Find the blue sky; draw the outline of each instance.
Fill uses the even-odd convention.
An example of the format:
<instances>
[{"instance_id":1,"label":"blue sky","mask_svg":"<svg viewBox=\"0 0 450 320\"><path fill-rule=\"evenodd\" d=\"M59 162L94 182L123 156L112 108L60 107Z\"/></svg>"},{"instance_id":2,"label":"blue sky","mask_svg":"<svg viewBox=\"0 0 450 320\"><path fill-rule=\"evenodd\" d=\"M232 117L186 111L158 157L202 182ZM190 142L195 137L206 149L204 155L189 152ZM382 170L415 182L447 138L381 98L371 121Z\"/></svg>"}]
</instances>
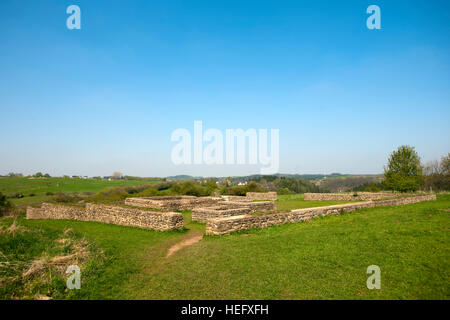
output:
<instances>
[{"instance_id":1,"label":"blue sky","mask_svg":"<svg viewBox=\"0 0 450 320\"><path fill-rule=\"evenodd\" d=\"M248 165L235 166L173 165L169 156L174 143L170 141L171 133L178 128L193 130L194 120L202 120L205 129L280 129L280 173L381 173L389 153L403 143L414 146L424 161L434 160L450 152L450 2L446 1L205 1L61 1L19 1L1 0L0 5L0 160L0 174L19 172L26 174L42 171L52 174L110 175L115 170L131 175L154 176L185 174L209 176L244 175L258 172L260 167ZM81 8L81 30L68 30L66 8L74 3ZM366 8L374 3L381 8L381 30L368 30Z\"/></svg>"}]
</instances>

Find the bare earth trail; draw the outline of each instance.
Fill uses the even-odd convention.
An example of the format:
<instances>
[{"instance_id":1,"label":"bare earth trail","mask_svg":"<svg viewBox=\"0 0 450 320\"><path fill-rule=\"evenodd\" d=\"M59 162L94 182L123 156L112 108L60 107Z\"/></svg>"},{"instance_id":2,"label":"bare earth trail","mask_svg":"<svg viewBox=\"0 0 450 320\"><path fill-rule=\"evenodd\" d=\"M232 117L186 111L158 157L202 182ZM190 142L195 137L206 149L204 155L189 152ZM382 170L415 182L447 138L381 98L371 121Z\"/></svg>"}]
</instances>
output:
<instances>
[{"instance_id":1,"label":"bare earth trail","mask_svg":"<svg viewBox=\"0 0 450 320\"><path fill-rule=\"evenodd\" d=\"M185 247L190 246L200 241L203 237L203 233L199 232L192 231L187 234L187 236L183 238L183 240L177 243L171 247L169 248L167 253L166 258L170 257L171 255Z\"/></svg>"},{"instance_id":2,"label":"bare earth trail","mask_svg":"<svg viewBox=\"0 0 450 320\"><path fill-rule=\"evenodd\" d=\"M180 250L186 247L193 245L198 242L202 240L205 233L205 224L199 224L192 221L190 212L188 213L186 212L183 214L184 226L188 231L177 243L173 244L169 247L167 251L166 258L168 258Z\"/></svg>"},{"instance_id":3,"label":"bare earth trail","mask_svg":"<svg viewBox=\"0 0 450 320\"><path fill-rule=\"evenodd\" d=\"M187 232L164 242L156 246L152 246L145 250L143 262L145 261L141 271L129 279L128 283L123 285L122 291L125 295L116 297L117 298L150 299L156 299L152 291L153 287L153 276L160 274L164 274L166 269L177 259L183 259L183 249L196 244L202 240L205 233L205 225L191 221L191 212L183 212L184 226Z\"/></svg>"}]
</instances>

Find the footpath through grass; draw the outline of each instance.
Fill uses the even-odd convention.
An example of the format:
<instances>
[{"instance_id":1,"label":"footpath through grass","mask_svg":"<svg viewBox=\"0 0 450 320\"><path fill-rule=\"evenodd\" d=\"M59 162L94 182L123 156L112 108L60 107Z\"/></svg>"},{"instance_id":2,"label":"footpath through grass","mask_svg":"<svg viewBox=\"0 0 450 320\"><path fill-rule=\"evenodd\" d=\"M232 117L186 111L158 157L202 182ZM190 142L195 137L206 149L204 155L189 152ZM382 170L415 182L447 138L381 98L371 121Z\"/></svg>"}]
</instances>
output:
<instances>
[{"instance_id":1,"label":"footpath through grass","mask_svg":"<svg viewBox=\"0 0 450 320\"><path fill-rule=\"evenodd\" d=\"M204 230L204 224L189 222L190 212L183 212L187 224L185 232L160 232L89 222L34 220L17 219L17 224L40 233L42 238L71 228L77 237L82 237L95 248L103 252L102 259L92 260L82 271L82 289L75 291L59 291L53 298L98 299L450 299L450 254L449 249L450 211L450 195L438 195L438 200L402 206L364 209L340 215L317 218L308 223L287 224L260 230L254 230L223 236L205 236L201 241L174 253L170 258L165 258L168 248L181 240L191 232ZM21 252L31 252L36 259L44 250L35 250L32 241L20 242L12 246L12 234L2 233L0 237L0 250L7 256ZM367 275L366 270L369 265L378 265L381 269L381 290L368 290L366 286ZM12 223L12 218L1 218L0 223L8 225ZM55 242L42 240L44 247L51 248ZM2 298L10 297L4 287L0 294Z\"/></svg>"}]
</instances>

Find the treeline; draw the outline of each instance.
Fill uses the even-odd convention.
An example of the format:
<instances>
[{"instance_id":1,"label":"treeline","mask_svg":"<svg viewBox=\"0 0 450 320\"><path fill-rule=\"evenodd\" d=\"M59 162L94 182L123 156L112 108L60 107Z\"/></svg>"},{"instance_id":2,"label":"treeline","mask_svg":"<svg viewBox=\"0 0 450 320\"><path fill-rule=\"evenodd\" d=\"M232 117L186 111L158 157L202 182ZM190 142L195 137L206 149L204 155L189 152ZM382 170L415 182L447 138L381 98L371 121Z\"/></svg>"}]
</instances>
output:
<instances>
[{"instance_id":1,"label":"treeline","mask_svg":"<svg viewBox=\"0 0 450 320\"><path fill-rule=\"evenodd\" d=\"M443 157L439 160L433 161L426 164L423 169L422 188L425 190L430 190L439 191L450 190L450 152L448 155Z\"/></svg>"},{"instance_id":2,"label":"treeline","mask_svg":"<svg viewBox=\"0 0 450 320\"><path fill-rule=\"evenodd\" d=\"M311 192L321 192L318 186L311 182L303 179L297 178L292 178L273 175L275 176L259 176L252 179L252 182L256 182L264 191L274 191L280 194L289 194Z\"/></svg>"},{"instance_id":3,"label":"treeline","mask_svg":"<svg viewBox=\"0 0 450 320\"><path fill-rule=\"evenodd\" d=\"M322 192L344 192L352 190L354 191L365 191L363 190L353 190L355 188L363 188L371 186L377 185L382 182L383 176L381 175L362 175L360 176L351 176L335 178L330 178L324 179L319 181L319 187Z\"/></svg>"}]
</instances>

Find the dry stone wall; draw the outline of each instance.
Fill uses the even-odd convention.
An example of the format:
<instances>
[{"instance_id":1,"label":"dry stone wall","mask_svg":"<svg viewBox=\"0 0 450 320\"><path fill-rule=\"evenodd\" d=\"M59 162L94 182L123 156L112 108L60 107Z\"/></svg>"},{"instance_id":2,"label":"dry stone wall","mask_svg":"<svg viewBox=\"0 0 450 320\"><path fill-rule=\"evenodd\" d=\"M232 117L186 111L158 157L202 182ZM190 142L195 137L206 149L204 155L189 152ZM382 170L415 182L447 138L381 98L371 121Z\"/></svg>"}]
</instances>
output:
<instances>
[{"instance_id":1,"label":"dry stone wall","mask_svg":"<svg viewBox=\"0 0 450 320\"><path fill-rule=\"evenodd\" d=\"M225 201L224 201L216 203L219 205L225 206L228 208L232 209L237 208L248 207L253 211L275 210L276 210L276 203L272 201L250 202Z\"/></svg>"},{"instance_id":2,"label":"dry stone wall","mask_svg":"<svg viewBox=\"0 0 450 320\"><path fill-rule=\"evenodd\" d=\"M241 209L246 208L250 211L271 210L276 210L276 203L273 201L256 201L250 200L246 197L237 197L233 196L223 197L205 197L183 196L170 196L168 197L158 197L136 198L127 198L124 203L131 206L153 208L163 211L194 210L215 207L222 207L228 209Z\"/></svg>"},{"instance_id":3,"label":"dry stone wall","mask_svg":"<svg viewBox=\"0 0 450 320\"><path fill-rule=\"evenodd\" d=\"M259 200L277 201L277 193L275 192L257 193L259 192L247 192L246 194L246 198L252 201Z\"/></svg>"},{"instance_id":4,"label":"dry stone wall","mask_svg":"<svg viewBox=\"0 0 450 320\"><path fill-rule=\"evenodd\" d=\"M206 197L184 196L170 196L166 197L158 197L136 198L128 198L124 201L126 205L141 207L153 208L158 209L162 211L174 211L191 210L194 208L204 206L211 206L215 205L220 201L222 201L222 198L214 197Z\"/></svg>"},{"instance_id":5,"label":"dry stone wall","mask_svg":"<svg viewBox=\"0 0 450 320\"><path fill-rule=\"evenodd\" d=\"M304 193L304 200L327 201L365 201L372 200L389 199L396 198L402 196L416 196L417 194L408 193L406 194L395 193L381 192L373 193L375 192L359 192L355 193Z\"/></svg>"},{"instance_id":6,"label":"dry stone wall","mask_svg":"<svg viewBox=\"0 0 450 320\"><path fill-rule=\"evenodd\" d=\"M263 228L286 223L293 223L308 220L318 216L338 214L342 212L348 212L363 208L370 208L378 206L391 206L415 203L425 201L436 200L436 195L428 195L405 198L376 201L370 201L337 205L312 208L298 209L283 213L279 213L260 215L245 215L222 218L211 219L207 220L206 229L206 234L211 235L223 235L238 231L254 228Z\"/></svg>"},{"instance_id":7,"label":"dry stone wall","mask_svg":"<svg viewBox=\"0 0 450 320\"><path fill-rule=\"evenodd\" d=\"M261 200L264 201L276 201L277 199L277 193L275 192L248 192L247 191L246 196L221 196L226 200L228 201L249 202Z\"/></svg>"},{"instance_id":8,"label":"dry stone wall","mask_svg":"<svg viewBox=\"0 0 450 320\"><path fill-rule=\"evenodd\" d=\"M246 206L239 208L235 208L231 209L225 206L214 206L216 207L198 208L192 210L192 221L201 222L205 223L208 219L215 218L222 218L227 217L247 214L251 212L251 208Z\"/></svg>"},{"instance_id":9,"label":"dry stone wall","mask_svg":"<svg viewBox=\"0 0 450 320\"><path fill-rule=\"evenodd\" d=\"M222 198L224 201L241 202L249 202L253 201L245 196L238 196L224 195L226 196L222 196Z\"/></svg>"},{"instance_id":10,"label":"dry stone wall","mask_svg":"<svg viewBox=\"0 0 450 320\"><path fill-rule=\"evenodd\" d=\"M26 215L27 219L56 219L79 220L83 220L87 221L87 218L85 212L86 211L84 207L71 206L67 205L59 205L47 203L43 203L40 208L27 207Z\"/></svg>"},{"instance_id":11,"label":"dry stone wall","mask_svg":"<svg viewBox=\"0 0 450 320\"><path fill-rule=\"evenodd\" d=\"M246 214L257 211L267 211L276 210L276 203L272 201L256 202L240 202L224 201L218 203L218 206L208 207L196 208L192 210L192 220L199 222L207 222L208 219L215 218L220 218Z\"/></svg>"},{"instance_id":12,"label":"dry stone wall","mask_svg":"<svg viewBox=\"0 0 450 320\"><path fill-rule=\"evenodd\" d=\"M87 203L86 208L46 203L43 203L41 208L27 207L27 219L58 219L101 222L105 223L135 227L163 231L183 228L183 219L181 213L169 212L155 212L134 208Z\"/></svg>"}]
</instances>

